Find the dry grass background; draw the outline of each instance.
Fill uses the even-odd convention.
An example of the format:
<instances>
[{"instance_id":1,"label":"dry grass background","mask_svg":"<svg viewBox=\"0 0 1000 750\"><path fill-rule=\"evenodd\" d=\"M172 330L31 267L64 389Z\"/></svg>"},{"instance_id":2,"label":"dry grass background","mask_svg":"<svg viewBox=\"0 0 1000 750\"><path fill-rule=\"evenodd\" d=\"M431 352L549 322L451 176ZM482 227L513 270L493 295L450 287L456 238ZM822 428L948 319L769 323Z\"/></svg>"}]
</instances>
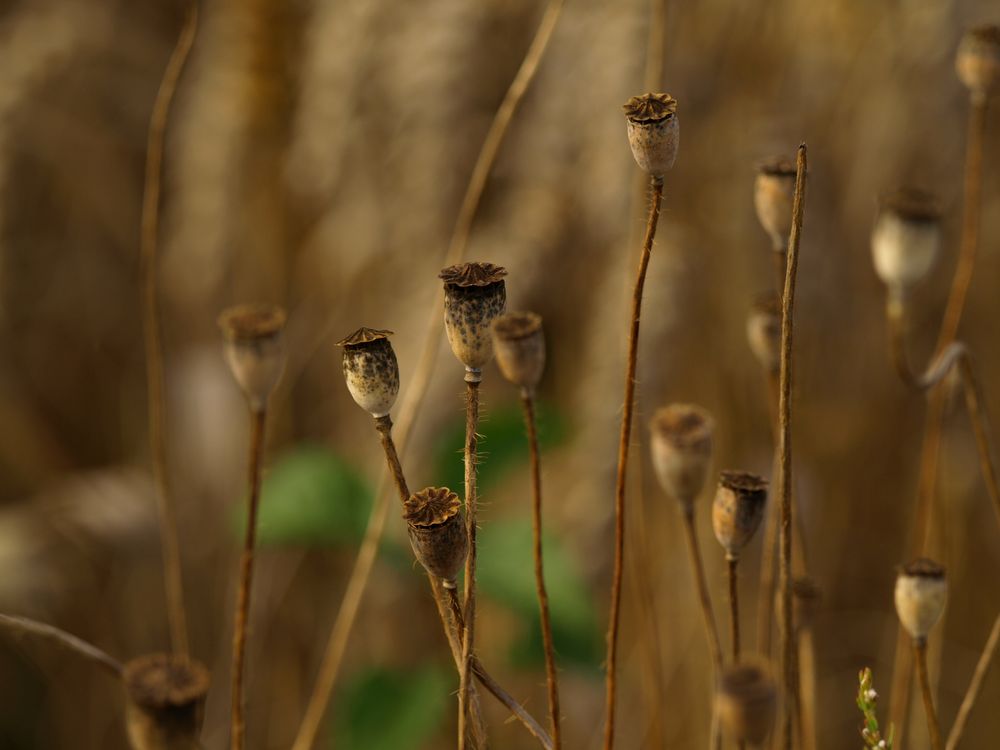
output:
<instances>
[{"instance_id":1,"label":"dry grass background","mask_svg":"<svg viewBox=\"0 0 1000 750\"><path fill-rule=\"evenodd\" d=\"M648 281L640 355L639 436L659 403L692 400L712 410L719 425L718 465L770 474L771 440L762 378L744 340L744 320L754 296L772 283L769 242L754 220L751 195L755 161L808 141L812 163L797 308L796 465L810 565L824 595L816 626L820 747L859 746L853 695L860 666L873 666L876 686L887 693L896 627L891 595L895 565L907 557L924 403L898 383L887 361L882 289L870 267L868 239L877 193L906 179L932 188L946 200L948 253L921 291L911 339L918 358L932 347L957 244L966 100L951 64L960 31L998 12L986 1L859 3L834 0L668 3L664 88L679 99L683 147L665 188L665 209ZM247 418L221 358L213 319L223 306L248 299L271 299L289 307L291 366L274 407L270 455L305 441L323 442L374 479L382 464L377 441L341 383L335 340L361 324L392 329L405 389L461 193L489 122L533 34L542 6L526 0L390 2L386 0L207 0L193 56L178 95L167 145L162 261L171 465L179 507L193 650L217 676L203 736L207 747L223 747L227 725L226 675L237 544L229 516L242 497ZM46 619L123 657L164 648L167 640L146 435L138 265L138 228L147 119L160 75L183 18L175 3L11 0L0 7L0 608ZM544 456L548 528L567 545L603 619L610 573L612 493L628 288L643 213L619 105L642 87L649 3L571 0L489 182L468 255L507 266L510 306L543 314L551 353L541 396L568 420L570 437ZM670 747L703 747L708 729L709 661L684 554L678 514L648 477L629 494L643 509L661 657L657 664L642 629L642 599L626 580L620 747L653 747L652 730ZM250 746L287 748L296 729L352 559L352 548L271 547L261 554L249 658ZM948 566L953 591L935 670L943 723L949 726L1000 602L998 531L978 476L972 438L960 408L948 417L934 555ZM62 653L0 642L0 748L124 748L119 688ZM405 666L448 655L420 580L379 562L348 655L344 681L371 664ZM993 105L988 136L982 251L961 336L977 354L993 417L1000 417L1000 357L995 342L1000 268L1000 107ZM406 463L412 487L431 483L435 437L460 415L461 372L444 353ZM479 644L493 671L540 716L545 713L543 673L506 665L511 613L489 600L482 605ZM587 748L596 736L604 693L597 670L568 668L562 677L568 746ZM483 522L528 514L526 462L488 491ZM986 748L1000 736L1000 680L993 671L967 730L967 747ZM725 563L710 532L705 502L698 517L721 625ZM496 748L531 747L523 731L489 705ZM516 398L491 375L484 385L486 413ZM744 603L752 603L759 540L745 556ZM429 748L450 746L452 706ZM927 742L918 709L908 748ZM754 619L745 608L745 639L752 644ZM656 673L666 688L660 705L653 699Z\"/></svg>"}]
</instances>

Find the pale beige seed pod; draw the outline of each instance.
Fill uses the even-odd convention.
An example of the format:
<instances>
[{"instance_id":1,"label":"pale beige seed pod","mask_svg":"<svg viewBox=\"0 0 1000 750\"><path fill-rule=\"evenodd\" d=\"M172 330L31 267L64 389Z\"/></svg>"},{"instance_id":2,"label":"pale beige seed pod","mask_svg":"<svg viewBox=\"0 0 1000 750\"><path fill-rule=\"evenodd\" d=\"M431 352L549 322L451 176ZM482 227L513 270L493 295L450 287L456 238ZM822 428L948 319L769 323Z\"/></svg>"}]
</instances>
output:
<instances>
[{"instance_id":1,"label":"pale beige seed pod","mask_svg":"<svg viewBox=\"0 0 1000 750\"><path fill-rule=\"evenodd\" d=\"M631 97L623 106L627 122L628 141L638 166L655 178L660 179L674 166L679 145L679 122L677 114L677 102L667 93L648 93L644 95Z\"/></svg>"},{"instance_id":2,"label":"pale beige seed pod","mask_svg":"<svg viewBox=\"0 0 1000 750\"><path fill-rule=\"evenodd\" d=\"M712 522L715 536L726 552L727 560L737 560L740 552L750 540L756 531L763 517L767 498L768 480L755 474L739 471L722 471L712 508Z\"/></svg>"},{"instance_id":3,"label":"pale beige seed pod","mask_svg":"<svg viewBox=\"0 0 1000 750\"><path fill-rule=\"evenodd\" d=\"M777 707L777 686L769 668L763 662L745 661L725 668L720 678L715 701L717 714L725 734L740 742L744 742L754 746L761 746L773 729Z\"/></svg>"},{"instance_id":4,"label":"pale beige seed pod","mask_svg":"<svg viewBox=\"0 0 1000 750\"><path fill-rule=\"evenodd\" d=\"M218 322L224 338L224 356L236 381L244 392L252 411L262 411L284 372L286 359L283 340L283 332L286 321L286 313L280 306L260 304L256 305L240 305L228 308L219 315Z\"/></svg>"},{"instance_id":5,"label":"pale beige seed pod","mask_svg":"<svg viewBox=\"0 0 1000 750\"><path fill-rule=\"evenodd\" d=\"M947 598L947 581L944 568L933 561L925 558L919 558L898 568L894 594L896 610L901 623L913 639L920 641L925 639L944 611Z\"/></svg>"},{"instance_id":6,"label":"pale beige seed pod","mask_svg":"<svg viewBox=\"0 0 1000 750\"><path fill-rule=\"evenodd\" d=\"M774 293L768 293L759 297L754 303L747 318L746 329L748 345L763 370L769 375L778 375L780 368L780 355L782 314L780 297Z\"/></svg>"},{"instance_id":7,"label":"pale beige seed pod","mask_svg":"<svg viewBox=\"0 0 1000 750\"><path fill-rule=\"evenodd\" d=\"M165 654L153 654L136 658L125 665L123 675L126 694L126 730L132 750L197 750L201 747L198 740L204 716L204 705L209 687L209 674L203 665L189 658Z\"/></svg>"},{"instance_id":8,"label":"pale beige seed pod","mask_svg":"<svg viewBox=\"0 0 1000 750\"><path fill-rule=\"evenodd\" d=\"M960 41L956 57L956 70L959 78L968 89L974 98L984 99L993 91L1000 87L1000 25L981 25L968 30Z\"/></svg>"},{"instance_id":9,"label":"pale beige seed pod","mask_svg":"<svg viewBox=\"0 0 1000 750\"><path fill-rule=\"evenodd\" d=\"M500 371L507 380L529 394L533 393L543 374L546 356L544 335L541 316L531 312L515 312L501 315L495 319L492 325L493 344L494 352Z\"/></svg>"},{"instance_id":10,"label":"pale beige seed pod","mask_svg":"<svg viewBox=\"0 0 1000 750\"><path fill-rule=\"evenodd\" d=\"M771 239L773 248L777 251L784 252L787 246L793 222L793 201L797 170L794 162L784 157L776 157L759 163L754 184L754 205L759 222Z\"/></svg>"},{"instance_id":11,"label":"pale beige seed pod","mask_svg":"<svg viewBox=\"0 0 1000 750\"><path fill-rule=\"evenodd\" d=\"M359 406L376 418L387 416L395 403L399 390L399 373L397 359L389 338L391 331L362 327L337 343L343 350L342 362L345 379L349 392Z\"/></svg>"},{"instance_id":12,"label":"pale beige seed pod","mask_svg":"<svg viewBox=\"0 0 1000 750\"><path fill-rule=\"evenodd\" d=\"M932 267L939 253L942 239L941 212L938 201L930 194L916 188L904 188L886 194L882 198L871 241L874 266L877 274L893 294L902 295L925 277Z\"/></svg>"},{"instance_id":13,"label":"pale beige seed pod","mask_svg":"<svg viewBox=\"0 0 1000 750\"><path fill-rule=\"evenodd\" d=\"M447 337L454 354L465 366L467 371L466 379L476 383L481 377L481 369L489 362L493 355L491 327L493 320L504 312L506 303L505 269L492 263L474 262L447 267L440 272L439 277L443 280L445 293L444 314Z\"/></svg>"},{"instance_id":14,"label":"pale beige seed pod","mask_svg":"<svg viewBox=\"0 0 1000 750\"><path fill-rule=\"evenodd\" d=\"M468 548L468 537L458 496L447 488L428 487L410 496L404 505L404 518L407 523L411 546L418 560L428 572L441 580L445 588L454 588L457 575L464 564Z\"/></svg>"},{"instance_id":15,"label":"pale beige seed pod","mask_svg":"<svg viewBox=\"0 0 1000 750\"><path fill-rule=\"evenodd\" d=\"M714 420L706 410L695 405L677 403L658 409L650 423L650 445L652 464L663 491L678 501L686 512L690 512L707 479L712 457L714 426Z\"/></svg>"}]
</instances>

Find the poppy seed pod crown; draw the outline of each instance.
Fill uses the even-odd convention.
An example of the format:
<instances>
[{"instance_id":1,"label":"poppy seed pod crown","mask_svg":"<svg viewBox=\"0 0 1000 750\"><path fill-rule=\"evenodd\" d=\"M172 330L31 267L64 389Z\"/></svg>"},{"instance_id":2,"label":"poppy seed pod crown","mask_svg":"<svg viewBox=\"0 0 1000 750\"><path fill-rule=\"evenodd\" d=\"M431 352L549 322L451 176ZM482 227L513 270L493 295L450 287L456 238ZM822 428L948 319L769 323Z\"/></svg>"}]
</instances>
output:
<instances>
[{"instance_id":1,"label":"poppy seed pod crown","mask_svg":"<svg viewBox=\"0 0 1000 750\"><path fill-rule=\"evenodd\" d=\"M983 99L1000 85L1000 25L982 25L968 30L963 36L959 44L955 62L957 75L974 97Z\"/></svg>"},{"instance_id":2,"label":"poppy seed pod crown","mask_svg":"<svg viewBox=\"0 0 1000 750\"><path fill-rule=\"evenodd\" d=\"M944 567L927 558L919 558L898 568L894 594L896 610L901 623L913 639L920 641L925 639L944 611L947 597L947 583Z\"/></svg>"},{"instance_id":3,"label":"poppy seed pod crown","mask_svg":"<svg viewBox=\"0 0 1000 750\"><path fill-rule=\"evenodd\" d=\"M545 343L541 316L530 312L505 313L494 320L492 328L494 354L501 372L508 381L532 393L543 375L545 363Z\"/></svg>"},{"instance_id":4,"label":"poppy seed pod crown","mask_svg":"<svg viewBox=\"0 0 1000 750\"><path fill-rule=\"evenodd\" d=\"M872 234L872 251L875 270L880 279L893 291L904 292L926 277L938 255L941 243L941 212L939 204L934 196L922 190L907 187L886 194L881 198L879 211Z\"/></svg>"},{"instance_id":5,"label":"poppy seed pod crown","mask_svg":"<svg viewBox=\"0 0 1000 750\"><path fill-rule=\"evenodd\" d=\"M737 471L722 471L713 504L712 515L713 529L717 539L726 551L728 560L737 560L741 550L750 540L761 522L766 504L768 483L765 479L752 473Z\"/></svg>"},{"instance_id":6,"label":"poppy seed pod crown","mask_svg":"<svg viewBox=\"0 0 1000 750\"><path fill-rule=\"evenodd\" d=\"M490 326L494 319L504 312L506 303L505 269L492 263L474 262L447 267L438 274L444 283L445 298L444 309L445 326L449 343L456 358L465 365L468 372L467 378L477 375L493 356Z\"/></svg>"},{"instance_id":7,"label":"poppy seed pod crown","mask_svg":"<svg viewBox=\"0 0 1000 750\"><path fill-rule=\"evenodd\" d=\"M712 455L714 422L710 414L700 407L689 404L673 404L657 410L650 424L651 444L651 456L654 469L664 492L678 501L686 512L690 511L707 478Z\"/></svg>"},{"instance_id":8,"label":"poppy seed pod crown","mask_svg":"<svg viewBox=\"0 0 1000 750\"><path fill-rule=\"evenodd\" d=\"M204 713L204 705L209 686L209 674L203 665L186 657L164 654L153 654L136 658L125 665L122 676L126 692L126 730L133 750L196 750Z\"/></svg>"},{"instance_id":9,"label":"poppy seed pod crown","mask_svg":"<svg viewBox=\"0 0 1000 750\"><path fill-rule=\"evenodd\" d=\"M338 343L343 349L343 368L346 384L353 398L360 407L376 418L388 415L396 400L399 389L399 373L397 359L388 336L393 332L386 330L373 329L362 327Z\"/></svg>"},{"instance_id":10,"label":"poppy seed pod crown","mask_svg":"<svg viewBox=\"0 0 1000 750\"><path fill-rule=\"evenodd\" d=\"M638 165L654 178L661 179L674 165L679 145L679 123L677 115L677 102L668 93L649 93L631 98L622 106L627 122L628 139L634 157Z\"/></svg>"},{"instance_id":11,"label":"poppy seed pod crown","mask_svg":"<svg viewBox=\"0 0 1000 750\"><path fill-rule=\"evenodd\" d=\"M457 575L465 560L468 547L468 538L457 494L446 488L428 487L410 496L404 505L404 518L407 523L411 546L418 560L428 572L441 580L446 588L454 588Z\"/></svg>"},{"instance_id":12,"label":"poppy seed pod crown","mask_svg":"<svg viewBox=\"0 0 1000 750\"><path fill-rule=\"evenodd\" d=\"M224 356L236 381L244 392L252 410L261 411L280 379L285 367L283 333L287 317L284 309L276 305L258 304L232 306L220 314L218 321L224 340Z\"/></svg>"}]
</instances>

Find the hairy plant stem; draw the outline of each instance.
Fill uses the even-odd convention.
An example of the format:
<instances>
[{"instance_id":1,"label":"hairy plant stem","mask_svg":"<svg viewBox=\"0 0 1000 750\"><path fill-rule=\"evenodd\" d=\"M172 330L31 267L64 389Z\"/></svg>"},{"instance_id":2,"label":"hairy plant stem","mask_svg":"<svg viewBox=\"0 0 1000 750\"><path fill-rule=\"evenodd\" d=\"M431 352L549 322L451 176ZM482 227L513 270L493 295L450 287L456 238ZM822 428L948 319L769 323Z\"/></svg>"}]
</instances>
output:
<instances>
[{"instance_id":1,"label":"hairy plant stem","mask_svg":"<svg viewBox=\"0 0 1000 750\"><path fill-rule=\"evenodd\" d=\"M781 636L781 661L785 694L789 696L794 695L797 680L792 602L792 512L791 501L792 479L792 434L791 409L794 299L804 208L807 162L806 144L800 144L797 153L797 168L793 207L793 221L788 246L787 265L782 300L782 312L779 405L779 492L781 515L780 538ZM783 721L783 745L786 750L791 750L793 743L793 708L786 703Z\"/></svg>"},{"instance_id":2,"label":"hairy plant stem","mask_svg":"<svg viewBox=\"0 0 1000 750\"><path fill-rule=\"evenodd\" d=\"M991 665L1000 641L1000 615L998 615L978 661L974 673L946 742L946 750L956 750L961 740L968 718L977 699L984 679Z\"/></svg>"},{"instance_id":3,"label":"hairy plant stem","mask_svg":"<svg viewBox=\"0 0 1000 750\"><path fill-rule=\"evenodd\" d=\"M625 496L630 438L634 407L635 383L642 298L645 279L660 212L663 186L662 179L651 177L651 199L641 257L632 299L624 391L624 402L618 453L618 461L615 492L615 537L614 560L609 621L607 636L606 681L606 718L604 732L604 750L612 750L614 743L617 657L617 646L620 616L625 530Z\"/></svg>"},{"instance_id":4,"label":"hairy plant stem","mask_svg":"<svg viewBox=\"0 0 1000 750\"><path fill-rule=\"evenodd\" d=\"M149 439L157 503L158 523L162 547L167 613L172 651L186 657L189 650L176 513L170 488L166 445L163 346L157 280L159 226L165 134L170 110L180 77L194 41L197 28L198 10L196 2L192 2L175 46L168 61L155 98L148 129L144 187L142 199L140 241L140 263L143 282L143 323L145 344Z\"/></svg>"},{"instance_id":5,"label":"hairy plant stem","mask_svg":"<svg viewBox=\"0 0 1000 750\"><path fill-rule=\"evenodd\" d=\"M928 674L926 654L927 649L926 638L913 639L914 662L915 661L928 728L932 750L943 750L940 728L935 708Z\"/></svg>"},{"instance_id":6,"label":"hairy plant stem","mask_svg":"<svg viewBox=\"0 0 1000 750\"><path fill-rule=\"evenodd\" d=\"M231 750L243 750L245 738L244 676L247 633L252 585L257 520L260 492L261 468L267 412L266 407L251 411L251 428L248 475L249 485L248 512L241 563L234 623L232 667L232 699Z\"/></svg>"},{"instance_id":7,"label":"hairy plant stem","mask_svg":"<svg viewBox=\"0 0 1000 750\"><path fill-rule=\"evenodd\" d=\"M468 704L472 657L474 645L477 514L478 499L477 494L478 425L479 419L479 386L482 372L466 368L466 435L464 451L464 469L466 526L468 537L468 552L465 565L464 588L464 627L462 637L462 662L460 668L459 708L458 719L458 749L464 750L466 733L466 715Z\"/></svg>"},{"instance_id":8,"label":"hairy plant stem","mask_svg":"<svg viewBox=\"0 0 1000 750\"><path fill-rule=\"evenodd\" d=\"M0 614L0 628L7 629L12 635L37 637L50 641L92 662L113 676L120 678L124 666L118 661L97 647L73 635L51 625L33 620L25 617Z\"/></svg>"}]
</instances>

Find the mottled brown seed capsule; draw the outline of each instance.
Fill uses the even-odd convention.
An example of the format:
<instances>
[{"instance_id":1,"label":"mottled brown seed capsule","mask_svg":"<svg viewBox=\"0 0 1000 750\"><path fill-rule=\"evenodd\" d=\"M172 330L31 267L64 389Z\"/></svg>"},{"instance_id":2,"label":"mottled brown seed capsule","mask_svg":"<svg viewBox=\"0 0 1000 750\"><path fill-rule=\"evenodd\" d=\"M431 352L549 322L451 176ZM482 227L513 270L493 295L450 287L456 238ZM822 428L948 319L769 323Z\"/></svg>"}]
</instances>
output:
<instances>
[{"instance_id":1,"label":"mottled brown seed capsule","mask_svg":"<svg viewBox=\"0 0 1000 750\"><path fill-rule=\"evenodd\" d=\"M983 25L971 29L964 34L960 42L956 57L956 70L959 78L974 97L983 99L1000 85L1000 25Z\"/></svg>"},{"instance_id":2,"label":"mottled brown seed capsule","mask_svg":"<svg viewBox=\"0 0 1000 750\"><path fill-rule=\"evenodd\" d=\"M752 473L737 471L722 471L713 504L712 515L713 528L716 538L726 551L728 560L738 559L740 551L749 542L759 525L763 516L767 498L767 480Z\"/></svg>"},{"instance_id":3,"label":"mottled brown seed capsule","mask_svg":"<svg viewBox=\"0 0 1000 750\"><path fill-rule=\"evenodd\" d=\"M629 143L636 162L642 169L657 179L661 179L674 165L679 144L679 124L677 114L677 102L667 93L648 93L641 96L632 97L623 107L626 118Z\"/></svg>"},{"instance_id":4,"label":"mottled brown seed capsule","mask_svg":"<svg viewBox=\"0 0 1000 750\"><path fill-rule=\"evenodd\" d=\"M782 321L781 301L777 294L769 293L759 297L755 302L747 318L747 339L750 349L764 371L769 374L776 375L780 368L781 325Z\"/></svg>"},{"instance_id":5,"label":"mottled brown seed capsule","mask_svg":"<svg viewBox=\"0 0 1000 750\"><path fill-rule=\"evenodd\" d=\"M165 654L153 654L136 658L125 665L123 679L126 691L126 728L132 750L196 750L200 747L198 740L202 724L205 700L209 686L209 673L200 663L185 657Z\"/></svg>"},{"instance_id":6,"label":"mottled brown seed capsule","mask_svg":"<svg viewBox=\"0 0 1000 750\"><path fill-rule=\"evenodd\" d=\"M742 662L725 669L720 679L716 697L716 710L724 732L735 740L761 746L773 728L777 705L777 688L769 669L762 664L751 662Z\"/></svg>"},{"instance_id":7,"label":"mottled brown seed capsule","mask_svg":"<svg viewBox=\"0 0 1000 750\"><path fill-rule=\"evenodd\" d=\"M697 497L705 485L712 456L714 421L707 411L697 406L688 404L672 404L657 410L650 424L652 464L664 492L678 501L686 512L690 512Z\"/></svg>"},{"instance_id":8,"label":"mottled brown seed capsule","mask_svg":"<svg viewBox=\"0 0 1000 750\"><path fill-rule=\"evenodd\" d=\"M531 312L517 312L502 315L494 320L492 328L494 351L499 368L506 379L528 393L532 393L540 380L545 366L545 343L541 316Z\"/></svg>"},{"instance_id":9,"label":"mottled brown seed capsule","mask_svg":"<svg viewBox=\"0 0 1000 750\"><path fill-rule=\"evenodd\" d=\"M894 595L896 610L902 625L916 641L925 639L944 611L947 597L947 583L944 567L926 558L919 558L898 569Z\"/></svg>"},{"instance_id":10,"label":"mottled brown seed capsule","mask_svg":"<svg viewBox=\"0 0 1000 750\"><path fill-rule=\"evenodd\" d=\"M399 375L397 359L388 337L393 332L362 327L338 343L343 349L343 368L346 384L353 398L360 407L376 418L388 415L397 399L399 388Z\"/></svg>"},{"instance_id":11,"label":"mottled brown seed capsule","mask_svg":"<svg viewBox=\"0 0 1000 750\"><path fill-rule=\"evenodd\" d=\"M281 307L272 305L240 305L226 309L217 319L224 338L224 355L234 377L244 392L252 409L257 412L265 408L267 401L280 379L285 367L285 356L282 336L286 320L286 313Z\"/></svg>"},{"instance_id":12,"label":"mottled brown seed capsule","mask_svg":"<svg viewBox=\"0 0 1000 750\"><path fill-rule=\"evenodd\" d=\"M428 487L413 495L404 503L404 518L407 523L412 548L418 560L429 573L441 579L445 588L455 588L455 580L465 561L468 545L468 538L458 496L447 488Z\"/></svg>"},{"instance_id":13,"label":"mottled brown seed capsule","mask_svg":"<svg viewBox=\"0 0 1000 750\"><path fill-rule=\"evenodd\" d=\"M506 303L505 269L491 263L473 262L448 267L442 270L438 276L444 281L445 301L445 324L447 336L454 354L467 368L466 379L476 383L480 379L481 368L489 362L493 355L490 327L494 319L504 312Z\"/></svg>"},{"instance_id":14,"label":"mottled brown seed capsule","mask_svg":"<svg viewBox=\"0 0 1000 750\"><path fill-rule=\"evenodd\" d=\"M754 187L754 204L759 222L771 239L774 249L783 252L787 246L793 219L793 198L797 172L795 163L783 157L777 157L758 164Z\"/></svg>"},{"instance_id":15,"label":"mottled brown seed capsule","mask_svg":"<svg viewBox=\"0 0 1000 750\"><path fill-rule=\"evenodd\" d=\"M877 274L893 293L903 294L927 275L938 255L941 242L941 212L938 202L932 195L914 188L905 188L883 195L871 238L874 266Z\"/></svg>"}]
</instances>

